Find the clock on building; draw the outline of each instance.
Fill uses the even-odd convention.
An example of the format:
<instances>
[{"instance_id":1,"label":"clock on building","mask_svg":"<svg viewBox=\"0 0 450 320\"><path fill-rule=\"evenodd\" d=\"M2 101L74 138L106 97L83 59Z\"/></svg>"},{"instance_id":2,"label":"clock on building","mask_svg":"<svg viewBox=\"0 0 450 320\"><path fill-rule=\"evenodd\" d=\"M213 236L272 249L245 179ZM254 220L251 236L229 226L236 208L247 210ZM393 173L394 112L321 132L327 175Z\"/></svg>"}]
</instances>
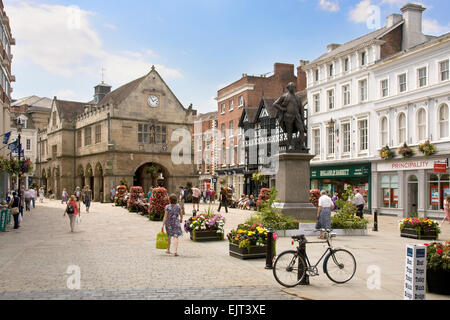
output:
<instances>
[{"instance_id":1,"label":"clock on building","mask_svg":"<svg viewBox=\"0 0 450 320\"><path fill-rule=\"evenodd\" d=\"M154 95L150 95L148 99L148 105L153 108L158 107L158 106L160 102L158 97Z\"/></svg>"}]
</instances>

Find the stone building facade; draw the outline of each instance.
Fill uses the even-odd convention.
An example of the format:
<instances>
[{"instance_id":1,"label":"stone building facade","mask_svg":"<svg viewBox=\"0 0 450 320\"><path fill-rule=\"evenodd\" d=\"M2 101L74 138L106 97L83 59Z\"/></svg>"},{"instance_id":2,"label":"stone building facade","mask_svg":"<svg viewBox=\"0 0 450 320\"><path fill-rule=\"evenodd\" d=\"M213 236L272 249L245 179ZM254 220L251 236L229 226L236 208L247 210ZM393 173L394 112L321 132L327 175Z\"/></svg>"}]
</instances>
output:
<instances>
[{"instance_id":1,"label":"stone building facade","mask_svg":"<svg viewBox=\"0 0 450 320\"><path fill-rule=\"evenodd\" d=\"M54 99L47 129L39 132L41 156L40 171L42 184L53 191L59 198L64 187L71 193L76 187L90 186L93 191L95 201L109 201L109 190L124 182L129 186L143 186L145 193L156 184L156 179L162 175L165 187L171 192L175 192L177 187L198 180L195 170L191 147L195 110L184 108L153 66L151 71L146 75L112 91L110 86L103 83L95 87L95 93L93 102L84 103ZM189 147L183 149L184 161L180 163L172 158L172 150L180 147L180 141ZM184 130L181 137L176 130Z\"/></svg>"}]
</instances>

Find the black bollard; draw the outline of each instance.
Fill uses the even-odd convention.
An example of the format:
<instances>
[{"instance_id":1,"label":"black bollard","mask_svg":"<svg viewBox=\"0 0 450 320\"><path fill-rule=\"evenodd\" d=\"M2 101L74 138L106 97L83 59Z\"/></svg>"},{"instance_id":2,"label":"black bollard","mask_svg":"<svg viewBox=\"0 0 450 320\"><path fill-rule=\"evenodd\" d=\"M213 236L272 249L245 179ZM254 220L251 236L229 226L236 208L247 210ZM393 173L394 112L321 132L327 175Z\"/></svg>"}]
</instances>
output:
<instances>
[{"instance_id":1,"label":"black bollard","mask_svg":"<svg viewBox=\"0 0 450 320\"><path fill-rule=\"evenodd\" d=\"M306 243L302 242L300 242L300 246L299 248L300 254L304 259L306 262ZM304 278L303 279L299 284L300 285L310 285L309 279L309 275L306 273ZM303 264L302 266L299 258L298 267L298 278L299 280L301 276L303 273Z\"/></svg>"},{"instance_id":2,"label":"black bollard","mask_svg":"<svg viewBox=\"0 0 450 320\"><path fill-rule=\"evenodd\" d=\"M273 245L274 243L273 238L274 230L270 228L267 231L267 244L266 261L266 265L265 269L273 269Z\"/></svg>"},{"instance_id":3,"label":"black bollard","mask_svg":"<svg viewBox=\"0 0 450 320\"><path fill-rule=\"evenodd\" d=\"M374 225L373 230L374 232L378 232L378 212L376 209L374 212Z\"/></svg>"}]
</instances>

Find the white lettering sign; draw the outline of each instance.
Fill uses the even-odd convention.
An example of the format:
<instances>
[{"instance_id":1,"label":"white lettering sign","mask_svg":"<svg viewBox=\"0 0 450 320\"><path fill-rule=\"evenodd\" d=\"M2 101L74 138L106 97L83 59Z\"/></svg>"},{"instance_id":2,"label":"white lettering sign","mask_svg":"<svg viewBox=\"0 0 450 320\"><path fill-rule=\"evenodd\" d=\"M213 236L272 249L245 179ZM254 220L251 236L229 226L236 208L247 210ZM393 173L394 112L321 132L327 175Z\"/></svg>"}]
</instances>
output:
<instances>
[{"instance_id":1,"label":"white lettering sign","mask_svg":"<svg viewBox=\"0 0 450 320\"><path fill-rule=\"evenodd\" d=\"M426 269L427 263L426 259L427 255L426 250L427 250L426 246L422 245L407 245L406 248L405 279L404 292L404 300L425 300L426 292Z\"/></svg>"}]
</instances>

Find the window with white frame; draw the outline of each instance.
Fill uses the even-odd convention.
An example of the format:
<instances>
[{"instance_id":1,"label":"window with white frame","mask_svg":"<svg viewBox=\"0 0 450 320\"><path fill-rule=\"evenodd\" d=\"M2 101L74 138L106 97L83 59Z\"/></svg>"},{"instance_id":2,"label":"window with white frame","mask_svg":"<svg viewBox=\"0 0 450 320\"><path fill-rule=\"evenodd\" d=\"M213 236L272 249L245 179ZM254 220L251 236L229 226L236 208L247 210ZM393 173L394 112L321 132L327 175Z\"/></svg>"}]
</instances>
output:
<instances>
[{"instance_id":1,"label":"window with white frame","mask_svg":"<svg viewBox=\"0 0 450 320\"><path fill-rule=\"evenodd\" d=\"M366 56L367 56L365 51L361 53L361 65L364 66L366 65L367 61L366 62L367 58Z\"/></svg>"},{"instance_id":2,"label":"window with white frame","mask_svg":"<svg viewBox=\"0 0 450 320\"><path fill-rule=\"evenodd\" d=\"M329 126L331 127L328 127L328 153L329 155L333 155L335 152L335 129L333 126Z\"/></svg>"},{"instance_id":3,"label":"window with white frame","mask_svg":"<svg viewBox=\"0 0 450 320\"><path fill-rule=\"evenodd\" d=\"M314 112L316 113L320 112L320 94L318 93L313 95Z\"/></svg>"},{"instance_id":4,"label":"window with white frame","mask_svg":"<svg viewBox=\"0 0 450 320\"><path fill-rule=\"evenodd\" d=\"M406 73L405 73L398 76L398 81L399 91L400 93L405 92L406 92L407 88L407 77Z\"/></svg>"},{"instance_id":5,"label":"window with white frame","mask_svg":"<svg viewBox=\"0 0 450 320\"><path fill-rule=\"evenodd\" d=\"M239 107L243 107L244 105L244 98L245 97L241 96L239 98Z\"/></svg>"},{"instance_id":6,"label":"window with white frame","mask_svg":"<svg viewBox=\"0 0 450 320\"><path fill-rule=\"evenodd\" d=\"M397 119L398 125L398 134L397 136L398 144L402 144L406 142L406 116L402 111L398 117L398 121Z\"/></svg>"},{"instance_id":7,"label":"window with white frame","mask_svg":"<svg viewBox=\"0 0 450 320\"><path fill-rule=\"evenodd\" d=\"M367 101L368 95L367 79L364 79L359 81L360 97L360 101L362 102Z\"/></svg>"},{"instance_id":8,"label":"window with white frame","mask_svg":"<svg viewBox=\"0 0 450 320\"><path fill-rule=\"evenodd\" d=\"M31 139L26 139L26 151L31 151Z\"/></svg>"},{"instance_id":9,"label":"window with white frame","mask_svg":"<svg viewBox=\"0 0 450 320\"><path fill-rule=\"evenodd\" d=\"M314 148L313 152L316 156L320 156L321 152L320 150L321 146L321 139L320 134L320 130L319 128L317 129L313 129L313 144Z\"/></svg>"},{"instance_id":10,"label":"window with white frame","mask_svg":"<svg viewBox=\"0 0 450 320\"><path fill-rule=\"evenodd\" d=\"M346 106L350 104L350 85L345 85L342 87L343 97L343 105Z\"/></svg>"},{"instance_id":11,"label":"window with white frame","mask_svg":"<svg viewBox=\"0 0 450 320\"><path fill-rule=\"evenodd\" d=\"M425 140L426 138L427 129L426 124L426 113L425 109L421 108L417 113L417 132L418 136L417 137L419 141Z\"/></svg>"},{"instance_id":12,"label":"window with white frame","mask_svg":"<svg viewBox=\"0 0 450 320\"><path fill-rule=\"evenodd\" d=\"M380 126L380 130L381 136L380 135L381 141L381 145L382 147L387 146L389 145L388 128L388 121L387 117L383 117L381 120Z\"/></svg>"},{"instance_id":13,"label":"window with white frame","mask_svg":"<svg viewBox=\"0 0 450 320\"><path fill-rule=\"evenodd\" d=\"M428 68L424 67L417 70L418 76L418 85L419 87L423 87L427 85L427 69Z\"/></svg>"},{"instance_id":14,"label":"window with white frame","mask_svg":"<svg viewBox=\"0 0 450 320\"><path fill-rule=\"evenodd\" d=\"M442 139L443 138L448 138L449 134L449 109L448 105L444 103L440 106L439 111L439 129L440 135L438 136Z\"/></svg>"},{"instance_id":15,"label":"window with white frame","mask_svg":"<svg viewBox=\"0 0 450 320\"><path fill-rule=\"evenodd\" d=\"M315 81L318 82L320 78L319 73L319 69L316 69L315 72Z\"/></svg>"},{"instance_id":16,"label":"window with white frame","mask_svg":"<svg viewBox=\"0 0 450 320\"><path fill-rule=\"evenodd\" d=\"M234 100L231 100L229 103L229 111L233 111L234 109Z\"/></svg>"},{"instance_id":17,"label":"window with white frame","mask_svg":"<svg viewBox=\"0 0 450 320\"><path fill-rule=\"evenodd\" d=\"M389 83L388 79L385 79L381 81L381 96L383 97L387 97L389 94Z\"/></svg>"},{"instance_id":18,"label":"window with white frame","mask_svg":"<svg viewBox=\"0 0 450 320\"><path fill-rule=\"evenodd\" d=\"M229 129L230 137L233 137L234 135L234 123L233 121L229 121Z\"/></svg>"},{"instance_id":19,"label":"window with white frame","mask_svg":"<svg viewBox=\"0 0 450 320\"><path fill-rule=\"evenodd\" d=\"M334 64L330 64L329 67L329 77L333 77L334 73Z\"/></svg>"},{"instance_id":20,"label":"window with white frame","mask_svg":"<svg viewBox=\"0 0 450 320\"><path fill-rule=\"evenodd\" d=\"M440 75L440 81L444 81L449 80L449 60L446 60L439 63Z\"/></svg>"},{"instance_id":21,"label":"window with white frame","mask_svg":"<svg viewBox=\"0 0 450 320\"><path fill-rule=\"evenodd\" d=\"M223 141L226 137L225 130L226 130L225 128L225 124L222 124L221 127L221 138Z\"/></svg>"},{"instance_id":22,"label":"window with white frame","mask_svg":"<svg viewBox=\"0 0 450 320\"><path fill-rule=\"evenodd\" d=\"M351 149L351 138L350 123L344 123L343 125L342 123L342 128L343 146L343 153L350 153Z\"/></svg>"},{"instance_id":23,"label":"window with white frame","mask_svg":"<svg viewBox=\"0 0 450 320\"><path fill-rule=\"evenodd\" d=\"M368 120L366 119L362 120L359 120L358 123L358 127L359 145L359 151L367 151L368 149Z\"/></svg>"},{"instance_id":24,"label":"window with white frame","mask_svg":"<svg viewBox=\"0 0 450 320\"><path fill-rule=\"evenodd\" d=\"M224 103L222 104L221 105L221 114L225 114L226 106Z\"/></svg>"},{"instance_id":25,"label":"window with white frame","mask_svg":"<svg viewBox=\"0 0 450 320\"><path fill-rule=\"evenodd\" d=\"M344 63L344 72L348 72L349 70L349 58L345 58Z\"/></svg>"},{"instance_id":26,"label":"window with white frame","mask_svg":"<svg viewBox=\"0 0 450 320\"><path fill-rule=\"evenodd\" d=\"M332 89L327 91L328 103L328 108L330 109L334 109L334 89Z\"/></svg>"}]
</instances>

